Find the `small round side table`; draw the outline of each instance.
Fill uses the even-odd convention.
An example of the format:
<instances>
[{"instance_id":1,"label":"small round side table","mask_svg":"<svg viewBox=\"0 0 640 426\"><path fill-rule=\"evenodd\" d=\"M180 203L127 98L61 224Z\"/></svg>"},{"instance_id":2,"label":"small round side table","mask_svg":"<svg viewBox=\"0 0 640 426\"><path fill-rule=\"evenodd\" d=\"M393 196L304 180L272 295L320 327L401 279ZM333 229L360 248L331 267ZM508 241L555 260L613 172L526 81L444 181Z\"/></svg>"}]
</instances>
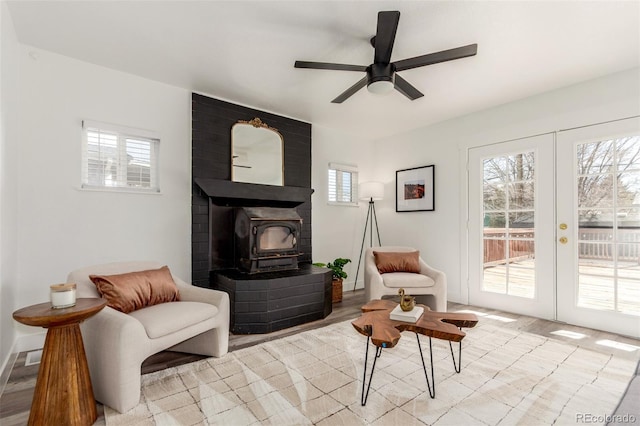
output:
<instances>
[{"instance_id":1,"label":"small round side table","mask_svg":"<svg viewBox=\"0 0 640 426\"><path fill-rule=\"evenodd\" d=\"M106 306L106 300L97 298L79 298L73 307L52 310L50 302L30 306L18 310L13 313L14 320L27 325L48 328L29 418L28 425L92 425L97 418L97 411L81 333L79 325L82 321L96 314Z\"/></svg>"}]
</instances>

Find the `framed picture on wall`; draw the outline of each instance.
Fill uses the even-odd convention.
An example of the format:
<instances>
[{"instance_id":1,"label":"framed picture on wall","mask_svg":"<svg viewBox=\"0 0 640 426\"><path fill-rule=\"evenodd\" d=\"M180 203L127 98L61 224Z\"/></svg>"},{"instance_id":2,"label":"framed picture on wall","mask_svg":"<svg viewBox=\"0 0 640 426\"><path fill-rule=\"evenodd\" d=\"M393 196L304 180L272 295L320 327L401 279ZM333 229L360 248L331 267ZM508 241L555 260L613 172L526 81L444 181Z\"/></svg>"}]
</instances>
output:
<instances>
[{"instance_id":1,"label":"framed picture on wall","mask_svg":"<svg viewBox=\"0 0 640 426\"><path fill-rule=\"evenodd\" d=\"M435 165L428 165L409 169L405 169L396 171L396 212L435 211L434 200L435 200L434 193L434 169Z\"/></svg>"}]
</instances>

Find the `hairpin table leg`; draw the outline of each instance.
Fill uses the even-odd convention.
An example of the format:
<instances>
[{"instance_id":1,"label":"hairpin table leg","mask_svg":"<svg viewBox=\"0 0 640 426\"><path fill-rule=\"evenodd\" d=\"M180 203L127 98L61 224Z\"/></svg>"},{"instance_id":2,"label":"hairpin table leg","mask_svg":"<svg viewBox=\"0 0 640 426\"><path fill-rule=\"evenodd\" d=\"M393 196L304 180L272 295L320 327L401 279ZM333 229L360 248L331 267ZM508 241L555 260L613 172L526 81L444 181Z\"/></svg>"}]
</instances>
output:
<instances>
[{"instance_id":1,"label":"hairpin table leg","mask_svg":"<svg viewBox=\"0 0 640 426\"><path fill-rule=\"evenodd\" d=\"M458 362L456 365L456 360L454 354L451 341L449 341L449 344L453 362L456 373L460 373L461 369L461 355L462 341L459 342L459 351Z\"/></svg>"},{"instance_id":2,"label":"hairpin table leg","mask_svg":"<svg viewBox=\"0 0 640 426\"><path fill-rule=\"evenodd\" d=\"M366 376L367 368L368 355L369 343L370 338L367 337L364 366L363 379L362 392L361 405L365 406L367 401L372 379L375 370L376 360L381 356L382 347L376 347L376 352L371 371L367 388L365 393Z\"/></svg>"},{"instance_id":3,"label":"hairpin table leg","mask_svg":"<svg viewBox=\"0 0 640 426\"><path fill-rule=\"evenodd\" d=\"M417 342L420 353L424 371L430 396L432 399L435 398L435 387L434 368L433 363L432 344L431 337L429 337L430 360L431 366L431 382L430 382L427 371L420 343L419 335L420 334L416 333Z\"/></svg>"}]
</instances>

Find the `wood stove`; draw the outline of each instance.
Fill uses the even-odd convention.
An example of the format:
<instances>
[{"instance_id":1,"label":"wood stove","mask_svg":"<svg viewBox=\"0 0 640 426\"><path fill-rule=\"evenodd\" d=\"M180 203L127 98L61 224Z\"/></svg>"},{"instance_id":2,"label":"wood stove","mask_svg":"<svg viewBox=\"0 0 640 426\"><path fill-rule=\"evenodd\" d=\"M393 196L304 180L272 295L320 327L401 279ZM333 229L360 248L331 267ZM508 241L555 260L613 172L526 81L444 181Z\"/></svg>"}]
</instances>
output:
<instances>
[{"instance_id":1,"label":"wood stove","mask_svg":"<svg viewBox=\"0 0 640 426\"><path fill-rule=\"evenodd\" d=\"M252 274L267 272L298 269L298 257L300 253L298 241L301 233L302 219L294 208L256 207L241 207L236 209L235 230L235 247L236 265L240 271Z\"/></svg>"},{"instance_id":2,"label":"wood stove","mask_svg":"<svg viewBox=\"0 0 640 426\"><path fill-rule=\"evenodd\" d=\"M209 199L208 207L196 211L195 215L208 212L207 237L197 239L208 252L208 287L228 292L230 301L230 320L231 332L235 334L248 334L267 333L325 318L332 312L332 271L311 265L311 241L310 210L298 207L309 202L314 189L302 187L261 185L206 178L195 178L194 182Z\"/></svg>"}]
</instances>

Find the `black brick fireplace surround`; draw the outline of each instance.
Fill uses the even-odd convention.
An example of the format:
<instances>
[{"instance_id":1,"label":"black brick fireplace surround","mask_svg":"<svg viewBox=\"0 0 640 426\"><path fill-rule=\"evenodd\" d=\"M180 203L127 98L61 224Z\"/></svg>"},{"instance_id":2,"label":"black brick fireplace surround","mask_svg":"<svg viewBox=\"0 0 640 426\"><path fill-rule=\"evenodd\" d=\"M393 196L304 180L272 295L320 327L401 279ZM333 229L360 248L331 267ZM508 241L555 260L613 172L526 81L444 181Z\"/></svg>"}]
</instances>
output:
<instances>
[{"instance_id":1,"label":"black brick fireplace surround","mask_svg":"<svg viewBox=\"0 0 640 426\"><path fill-rule=\"evenodd\" d=\"M192 278L194 285L227 291L230 295L232 332L239 334L265 333L323 318L331 313L331 270L311 266L312 255L311 228L311 124L222 101L194 93L192 99ZM250 275L237 271L234 258L234 211L239 206L250 207L294 207L303 220L299 246L301 254L298 259L300 266L299 270L271 272ZM279 187L231 182L231 127L239 120L250 120L256 117L279 131L284 138L284 187Z\"/></svg>"},{"instance_id":2,"label":"black brick fireplace surround","mask_svg":"<svg viewBox=\"0 0 640 426\"><path fill-rule=\"evenodd\" d=\"M215 283L215 287L230 294L232 308L231 319L233 332L237 334L246 334L267 333L323 318L332 312L331 293L332 284L331 273L324 268L318 268L304 263L297 271L268 272L254 276L239 273L235 270L212 273L212 279Z\"/></svg>"}]
</instances>

